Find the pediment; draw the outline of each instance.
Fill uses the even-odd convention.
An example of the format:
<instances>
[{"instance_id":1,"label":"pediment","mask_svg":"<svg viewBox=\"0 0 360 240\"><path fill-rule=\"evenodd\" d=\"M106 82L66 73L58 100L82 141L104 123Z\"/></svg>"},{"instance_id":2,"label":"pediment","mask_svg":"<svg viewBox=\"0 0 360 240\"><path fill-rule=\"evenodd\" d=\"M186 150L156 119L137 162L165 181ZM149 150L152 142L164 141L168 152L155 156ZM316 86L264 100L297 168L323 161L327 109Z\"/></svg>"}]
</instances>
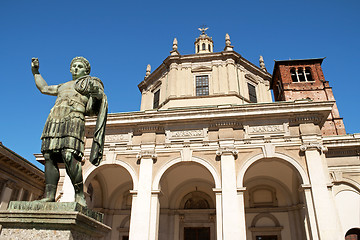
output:
<instances>
[{"instance_id":1,"label":"pediment","mask_svg":"<svg viewBox=\"0 0 360 240\"><path fill-rule=\"evenodd\" d=\"M196 67L191 70L193 72L205 72L212 71L212 68L207 66L198 66L200 67Z\"/></svg>"},{"instance_id":2,"label":"pediment","mask_svg":"<svg viewBox=\"0 0 360 240\"><path fill-rule=\"evenodd\" d=\"M246 75L245 73L245 78L247 78L249 80L253 81L254 83L258 83L259 82L254 75L247 73Z\"/></svg>"}]
</instances>

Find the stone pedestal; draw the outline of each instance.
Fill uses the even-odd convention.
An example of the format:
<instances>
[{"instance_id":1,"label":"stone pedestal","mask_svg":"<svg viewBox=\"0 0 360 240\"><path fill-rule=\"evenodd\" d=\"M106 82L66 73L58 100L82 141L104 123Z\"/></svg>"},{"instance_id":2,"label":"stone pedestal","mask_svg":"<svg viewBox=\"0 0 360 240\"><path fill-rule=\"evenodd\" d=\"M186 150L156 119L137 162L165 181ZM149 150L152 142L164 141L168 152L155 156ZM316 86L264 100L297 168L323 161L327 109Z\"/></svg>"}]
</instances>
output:
<instances>
[{"instance_id":1,"label":"stone pedestal","mask_svg":"<svg viewBox=\"0 0 360 240\"><path fill-rule=\"evenodd\" d=\"M95 212L75 202L50 203L14 201L9 204L8 210L4 211L0 211L0 223L2 226L0 237L1 240L6 239L51 239L88 240L96 240L101 239L112 229L104 224L103 223L103 214L101 213Z\"/></svg>"}]
</instances>

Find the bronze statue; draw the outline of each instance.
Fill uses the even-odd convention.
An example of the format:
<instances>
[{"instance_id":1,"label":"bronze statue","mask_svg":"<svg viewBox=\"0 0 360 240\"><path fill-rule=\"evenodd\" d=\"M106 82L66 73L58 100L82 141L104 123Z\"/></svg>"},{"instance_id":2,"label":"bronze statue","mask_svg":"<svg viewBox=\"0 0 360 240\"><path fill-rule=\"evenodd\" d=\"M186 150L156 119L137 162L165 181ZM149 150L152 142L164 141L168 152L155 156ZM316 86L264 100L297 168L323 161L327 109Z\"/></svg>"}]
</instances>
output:
<instances>
[{"instance_id":1,"label":"bronze statue","mask_svg":"<svg viewBox=\"0 0 360 240\"><path fill-rule=\"evenodd\" d=\"M72 182L75 192L75 201L85 206L86 204L83 190L82 163L84 148L85 122L85 115L97 115L97 120L91 152L90 160L95 166L99 165L102 158L107 112L107 99L104 93L103 84L99 78L89 76L91 68L89 62L83 57L75 57L71 62L70 67L70 71L72 75L72 80L62 84L49 86L39 72L39 62L37 58L33 58L31 66L37 88L44 94L57 96L55 104L51 110L46 122L41 138L42 142L41 151L45 159L45 179L46 185L44 198L39 201L54 202L59 176L58 162L65 162L66 171Z\"/></svg>"}]
</instances>

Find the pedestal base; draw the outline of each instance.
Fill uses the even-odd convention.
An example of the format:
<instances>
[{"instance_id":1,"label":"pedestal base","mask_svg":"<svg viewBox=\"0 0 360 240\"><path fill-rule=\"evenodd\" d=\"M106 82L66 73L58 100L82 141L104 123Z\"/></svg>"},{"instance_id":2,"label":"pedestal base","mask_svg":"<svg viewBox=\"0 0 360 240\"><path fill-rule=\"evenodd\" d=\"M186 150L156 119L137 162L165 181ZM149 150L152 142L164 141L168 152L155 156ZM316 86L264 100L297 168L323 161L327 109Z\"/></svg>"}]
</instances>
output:
<instances>
[{"instance_id":1,"label":"pedestal base","mask_svg":"<svg viewBox=\"0 0 360 240\"><path fill-rule=\"evenodd\" d=\"M50 239L89 240L97 240L103 238L112 229L104 224L103 223L103 214L95 212L77 203L53 203L31 202L18 202L10 202L8 210L4 211L0 211L0 223L2 227L0 239Z\"/></svg>"}]
</instances>

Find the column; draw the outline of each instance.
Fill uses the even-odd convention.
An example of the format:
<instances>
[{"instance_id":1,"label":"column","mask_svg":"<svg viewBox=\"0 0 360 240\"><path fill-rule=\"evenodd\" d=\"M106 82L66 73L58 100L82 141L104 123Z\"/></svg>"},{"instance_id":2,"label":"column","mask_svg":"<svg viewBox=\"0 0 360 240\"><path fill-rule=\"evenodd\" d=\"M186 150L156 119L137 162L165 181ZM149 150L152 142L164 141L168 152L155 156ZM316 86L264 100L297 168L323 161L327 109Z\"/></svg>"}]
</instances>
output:
<instances>
[{"instance_id":1,"label":"column","mask_svg":"<svg viewBox=\"0 0 360 240\"><path fill-rule=\"evenodd\" d=\"M30 194L29 199L29 201L33 201L34 199L34 193L32 192L28 193Z\"/></svg>"},{"instance_id":2,"label":"column","mask_svg":"<svg viewBox=\"0 0 360 240\"><path fill-rule=\"evenodd\" d=\"M143 240L156 239L154 238L150 238L150 226L152 226L151 221L157 221L157 219L152 218L152 213L151 209L152 201L152 180L153 164L156 159L156 155L154 153L146 152L142 152L138 154L138 158L140 162L140 166L138 188L137 195L133 203L135 202L135 206L132 207L130 227L130 240ZM158 229L155 229L156 233L152 233L152 237L156 237Z\"/></svg>"},{"instance_id":3,"label":"column","mask_svg":"<svg viewBox=\"0 0 360 240\"><path fill-rule=\"evenodd\" d=\"M0 210L6 210L8 206L13 191L13 187L14 183L9 181L8 180L4 186L1 193L0 200Z\"/></svg>"},{"instance_id":4,"label":"column","mask_svg":"<svg viewBox=\"0 0 360 240\"><path fill-rule=\"evenodd\" d=\"M222 220L223 240L246 239L246 235L245 218L244 211L240 211L240 204L239 199L242 197L238 197L236 183L235 159L237 156L237 150L230 148L223 148L217 151L217 155L221 157L221 173L222 195Z\"/></svg>"},{"instance_id":5,"label":"column","mask_svg":"<svg viewBox=\"0 0 360 240\"><path fill-rule=\"evenodd\" d=\"M24 188L20 188L17 198L17 201L21 201L23 197L24 193Z\"/></svg>"},{"instance_id":6,"label":"column","mask_svg":"<svg viewBox=\"0 0 360 240\"><path fill-rule=\"evenodd\" d=\"M328 240L335 239L343 239L342 233L340 227L340 222L337 215L336 210L336 206L334 205L333 196L329 196L328 189L329 178L324 174L328 171L326 162L322 154L325 149L321 144L317 143L309 143L309 142L303 145L302 145L300 150L305 152L306 162L307 164L309 177L311 185L311 190L314 207L317 223L319 238ZM311 202L310 197L306 196L307 204ZM305 195L310 194L305 192Z\"/></svg>"}]
</instances>

